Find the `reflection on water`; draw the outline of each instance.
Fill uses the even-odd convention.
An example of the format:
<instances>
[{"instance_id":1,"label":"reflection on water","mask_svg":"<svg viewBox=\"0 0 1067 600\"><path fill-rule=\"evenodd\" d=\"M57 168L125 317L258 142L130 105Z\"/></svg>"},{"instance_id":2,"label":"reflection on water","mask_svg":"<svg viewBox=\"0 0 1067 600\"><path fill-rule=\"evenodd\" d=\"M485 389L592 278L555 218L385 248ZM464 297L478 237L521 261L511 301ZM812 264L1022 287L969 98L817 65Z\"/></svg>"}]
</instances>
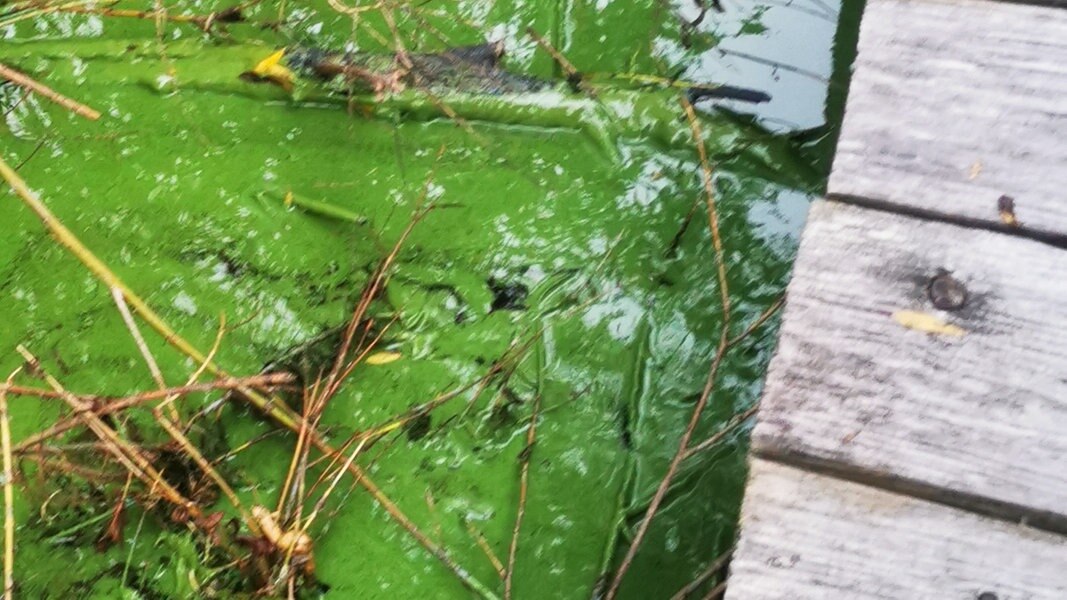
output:
<instances>
[{"instance_id":1,"label":"reflection on water","mask_svg":"<svg viewBox=\"0 0 1067 600\"><path fill-rule=\"evenodd\" d=\"M765 91L772 97L771 101L756 108L739 103L731 103L730 108L759 115L766 126L777 131L794 131L819 127L825 123L824 112L828 90L833 73L833 42L838 23L839 0L797 0L742 2L735 0L722 0L723 12L704 19L696 29L722 39L716 47L708 51L687 71L686 76L695 80L721 81ZM694 19L700 13L691 0L682 0L682 13Z\"/></svg>"}]
</instances>

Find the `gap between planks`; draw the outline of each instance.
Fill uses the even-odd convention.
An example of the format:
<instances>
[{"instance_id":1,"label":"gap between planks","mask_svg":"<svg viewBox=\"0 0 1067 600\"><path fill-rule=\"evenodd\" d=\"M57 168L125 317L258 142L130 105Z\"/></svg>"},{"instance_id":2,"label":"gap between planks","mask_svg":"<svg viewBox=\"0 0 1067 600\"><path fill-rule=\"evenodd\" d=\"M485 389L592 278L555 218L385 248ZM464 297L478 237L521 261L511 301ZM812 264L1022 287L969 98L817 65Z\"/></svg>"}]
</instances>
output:
<instances>
[{"instance_id":1,"label":"gap between planks","mask_svg":"<svg viewBox=\"0 0 1067 600\"><path fill-rule=\"evenodd\" d=\"M844 204L895 215L914 218L920 220L940 223L1001 234L1042 243L1061 250L1067 250L1067 234L1061 234L1045 231L1011 226L1001 223L984 219L951 214L909 205L897 203L888 200L836 193L826 193L826 199Z\"/></svg>"},{"instance_id":2,"label":"gap between planks","mask_svg":"<svg viewBox=\"0 0 1067 600\"><path fill-rule=\"evenodd\" d=\"M882 472L794 451L784 451L773 448L753 448L751 456L772 463L801 470L810 473L914 498L949 508L963 510L989 518L1054 534L1067 535L1067 517L1062 515L971 493L954 490L891 473Z\"/></svg>"},{"instance_id":3,"label":"gap between planks","mask_svg":"<svg viewBox=\"0 0 1067 600\"><path fill-rule=\"evenodd\" d=\"M1029 600L1060 600L1067 596L1067 574L1061 566L1067 554L1067 538L993 520L964 511L755 458L750 461L751 478L742 510L742 531L731 565L726 600L896 600L907 598Z\"/></svg>"}]
</instances>

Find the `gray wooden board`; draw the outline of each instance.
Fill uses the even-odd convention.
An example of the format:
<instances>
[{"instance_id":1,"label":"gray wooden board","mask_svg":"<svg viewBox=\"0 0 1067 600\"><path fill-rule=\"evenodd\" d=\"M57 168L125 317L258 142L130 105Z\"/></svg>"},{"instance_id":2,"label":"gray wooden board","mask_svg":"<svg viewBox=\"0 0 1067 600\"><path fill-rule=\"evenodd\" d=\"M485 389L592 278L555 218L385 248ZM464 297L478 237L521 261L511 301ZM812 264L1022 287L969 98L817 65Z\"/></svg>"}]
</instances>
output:
<instances>
[{"instance_id":1,"label":"gray wooden board","mask_svg":"<svg viewBox=\"0 0 1067 600\"><path fill-rule=\"evenodd\" d=\"M936 490L927 497L970 508L973 503L1009 518L1029 517L1035 525L1067 532L1067 252L1038 242L996 233L922 220L821 200L811 210L788 293L777 352L770 366L753 441L756 452L796 463L815 461L839 471L861 473L856 479L875 477ZM970 296L962 309L952 313L935 310L927 294L928 280L943 268L967 287ZM968 331L957 339L902 327L891 315L902 309L931 314Z\"/></svg>"},{"instance_id":2,"label":"gray wooden board","mask_svg":"<svg viewBox=\"0 0 1067 600\"><path fill-rule=\"evenodd\" d=\"M1033 530L908 497L754 458L742 514L741 537L732 561L726 600L875 600L929 599L946 600L974 600L984 593L993 593L998 600L1063 600L1067 595L1067 538Z\"/></svg>"},{"instance_id":3,"label":"gray wooden board","mask_svg":"<svg viewBox=\"0 0 1067 600\"><path fill-rule=\"evenodd\" d=\"M854 196L991 223L998 223L997 199L1003 194L1014 197L1018 217L1026 228L1047 234L1067 234L1067 10L971 0L869 0L866 8L840 141L829 186L829 194Z\"/></svg>"}]
</instances>

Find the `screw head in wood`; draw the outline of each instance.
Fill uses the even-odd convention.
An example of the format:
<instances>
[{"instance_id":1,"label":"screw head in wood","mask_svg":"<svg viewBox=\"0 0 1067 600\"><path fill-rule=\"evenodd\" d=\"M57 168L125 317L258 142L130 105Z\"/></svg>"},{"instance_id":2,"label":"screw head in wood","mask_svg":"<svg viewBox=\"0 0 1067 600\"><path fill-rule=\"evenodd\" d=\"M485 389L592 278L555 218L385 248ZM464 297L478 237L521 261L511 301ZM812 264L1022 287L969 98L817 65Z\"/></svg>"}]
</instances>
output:
<instances>
[{"instance_id":1,"label":"screw head in wood","mask_svg":"<svg viewBox=\"0 0 1067 600\"><path fill-rule=\"evenodd\" d=\"M963 283L954 278L950 273L944 270L939 270L937 274L931 278L927 287L928 296L935 307L941 310L953 311L962 308L966 303L968 296L967 290Z\"/></svg>"}]
</instances>

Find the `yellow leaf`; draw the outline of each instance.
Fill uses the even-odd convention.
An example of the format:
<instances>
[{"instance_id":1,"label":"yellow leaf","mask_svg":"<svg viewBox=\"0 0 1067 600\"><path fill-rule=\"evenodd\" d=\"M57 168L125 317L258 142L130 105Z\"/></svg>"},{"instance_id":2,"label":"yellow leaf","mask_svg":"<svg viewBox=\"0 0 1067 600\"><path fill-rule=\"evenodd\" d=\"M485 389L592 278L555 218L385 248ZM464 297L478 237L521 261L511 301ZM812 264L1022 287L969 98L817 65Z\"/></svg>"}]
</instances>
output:
<instances>
[{"instance_id":1,"label":"yellow leaf","mask_svg":"<svg viewBox=\"0 0 1067 600\"><path fill-rule=\"evenodd\" d=\"M901 310L893 313L892 318L903 326L911 329L928 333L956 337L964 336L966 332L963 328L950 324L944 322L936 316L921 312L906 310Z\"/></svg>"},{"instance_id":2,"label":"yellow leaf","mask_svg":"<svg viewBox=\"0 0 1067 600\"><path fill-rule=\"evenodd\" d=\"M253 68L252 72L262 76L279 66L282 58L284 58L286 48L282 48L271 54L262 60Z\"/></svg>"},{"instance_id":3,"label":"yellow leaf","mask_svg":"<svg viewBox=\"0 0 1067 600\"><path fill-rule=\"evenodd\" d=\"M402 357L401 353L384 351L383 352L379 352L369 355L365 360L366 364L371 365L382 365L390 363L400 359Z\"/></svg>"},{"instance_id":4,"label":"yellow leaf","mask_svg":"<svg viewBox=\"0 0 1067 600\"><path fill-rule=\"evenodd\" d=\"M286 89L292 88L293 75L291 71L280 62L284 58L286 49L282 48L262 60L252 69L251 73L258 77L267 79L280 85Z\"/></svg>"}]
</instances>

